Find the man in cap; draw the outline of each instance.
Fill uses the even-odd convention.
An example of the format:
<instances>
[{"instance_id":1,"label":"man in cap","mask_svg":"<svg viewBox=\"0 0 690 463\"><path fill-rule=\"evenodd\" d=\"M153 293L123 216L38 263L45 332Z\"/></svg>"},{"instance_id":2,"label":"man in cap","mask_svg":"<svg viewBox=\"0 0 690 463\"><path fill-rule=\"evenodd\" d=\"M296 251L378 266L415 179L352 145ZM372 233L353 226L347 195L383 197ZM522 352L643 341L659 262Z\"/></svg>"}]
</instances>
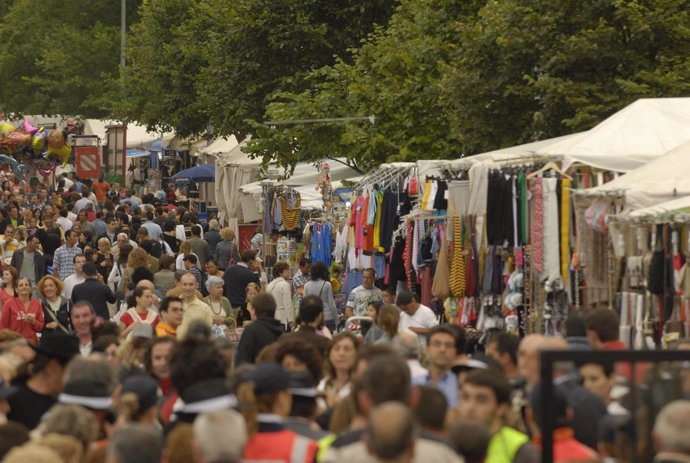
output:
<instances>
[{"instance_id":1,"label":"man in cap","mask_svg":"<svg viewBox=\"0 0 690 463\"><path fill-rule=\"evenodd\" d=\"M92 412L98 423L98 439L106 437L105 423L113 417L112 410L112 395L117 385L116 373L112 368L110 363L106 358L93 355L85 357L81 356L75 358L65 370L64 381L64 387L58 398L58 403L65 404L78 405L84 407Z\"/></svg>"},{"instance_id":2,"label":"man in cap","mask_svg":"<svg viewBox=\"0 0 690 463\"><path fill-rule=\"evenodd\" d=\"M55 333L42 336L36 349L36 355L32 361L31 377L17 384L17 392L7 399L11 410L8 415L8 420L20 422L32 430L38 425L43 415L57 402L56 397L61 392L63 375L66 366L75 355L79 354L79 344L77 339L73 336Z\"/></svg>"},{"instance_id":3,"label":"man in cap","mask_svg":"<svg viewBox=\"0 0 690 463\"><path fill-rule=\"evenodd\" d=\"M307 372L290 372L289 389L292 396L292 404L289 417L286 417L283 424L287 428L303 436L313 440L318 440L329 434L324 431L318 430L318 426L314 420L316 415L317 407L317 393L313 378L311 374Z\"/></svg>"}]
</instances>

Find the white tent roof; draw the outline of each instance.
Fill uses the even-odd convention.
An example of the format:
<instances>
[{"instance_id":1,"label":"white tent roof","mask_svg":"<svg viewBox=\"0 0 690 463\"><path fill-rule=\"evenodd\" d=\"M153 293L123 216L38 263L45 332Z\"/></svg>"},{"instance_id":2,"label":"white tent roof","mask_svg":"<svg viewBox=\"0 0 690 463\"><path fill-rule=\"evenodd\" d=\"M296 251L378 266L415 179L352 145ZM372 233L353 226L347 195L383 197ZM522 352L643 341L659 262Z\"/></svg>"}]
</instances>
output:
<instances>
[{"instance_id":1,"label":"white tent roof","mask_svg":"<svg viewBox=\"0 0 690 463\"><path fill-rule=\"evenodd\" d=\"M316 188L320 174L318 168L312 163L299 163L295 168L292 176L286 180L274 182L280 184L292 186L300 195L302 208L322 209L323 205L322 195ZM261 197L263 180L244 185L239 188L242 194L242 205L243 213L250 217L257 217L262 210ZM357 181L361 177L357 171L341 163L329 160L330 172L333 190L340 187L343 180Z\"/></svg>"},{"instance_id":2,"label":"white tent roof","mask_svg":"<svg viewBox=\"0 0 690 463\"><path fill-rule=\"evenodd\" d=\"M291 186L297 188L303 186L311 187L312 190L316 187L320 174L318 168L312 163L299 163L296 166L292 176L287 179L276 183ZM331 181L334 183L338 181L356 178L360 176L358 172L351 168L341 163L332 161L329 161ZM253 183L241 186L240 191L249 194L260 194L262 190L262 181L258 181ZM280 169L278 173L283 173Z\"/></svg>"},{"instance_id":3,"label":"white tent roof","mask_svg":"<svg viewBox=\"0 0 690 463\"><path fill-rule=\"evenodd\" d=\"M603 121L580 137L576 137L551 144L537 150L537 154L563 156L564 169L577 162L603 169L621 172L629 172L653 160L690 139L690 98L658 98L656 99L640 99Z\"/></svg>"},{"instance_id":4,"label":"white tent roof","mask_svg":"<svg viewBox=\"0 0 690 463\"><path fill-rule=\"evenodd\" d=\"M690 140L673 149L662 156L642 166L603 185L583 191L586 195L603 195L608 192L625 191L625 209L635 210L652 206L670 201L680 196L690 196L690 144Z\"/></svg>"},{"instance_id":5,"label":"white tent roof","mask_svg":"<svg viewBox=\"0 0 690 463\"><path fill-rule=\"evenodd\" d=\"M560 156L546 153L542 154L540 152L545 150L550 146L561 143L568 142L573 142L580 139L587 132L580 132L572 134L528 143L469 156L453 161L452 164L468 162L494 162L507 161L524 158L526 162L531 157L549 157L560 158Z\"/></svg>"},{"instance_id":6,"label":"white tent roof","mask_svg":"<svg viewBox=\"0 0 690 463\"><path fill-rule=\"evenodd\" d=\"M229 152L238 146L238 141L234 134L227 138L217 138L209 145L200 149L200 153L211 154L220 154Z\"/></svg>"},{"instance_id":7,"label":"white tent roof","mask_svg":"<svg viewBox=\"0 0 690 463\"><path fill-rule=\"evenodd\" d=\"M690 216L690 196L684 196L678 198L651 206L636 210L613 215L609 215L607 219L613 222L643 222L647 221L656 222L665 222L679 217L682 221L686 221Z\"/></svg>"},{"instance_id":8,"label":"white tent roof","mask_svg":"<svg viewBox=\"0 0 690 463\"><path fill-rule=\"evenodd\" d=\"M217 167L224 167L233 165L236 166L259 167L261 163L261 159L253 159L243 150L249 139L249 137L241 143L235 145L234 147L227 151L216 152L216 163ZM209 148L213 146L212 144Z\"/></svg>"},{"instance_id":9,"label":"white tent roof","mask_svg":"<svg viewBox=\"0 0 690 463\"><path fill-rule=\"evenodd\" d=\"M174 136L174 132L149 132L146 126L135 124L127 124L126 142L127 148L145 148L159 138L163 138L165 146ZM110 120L88 119L84 121L84 133L87 135L95 135L99 137L102 143L106 143L106 127L112 125L120 125L121 122Z\"/></svg>"}]
</instances>

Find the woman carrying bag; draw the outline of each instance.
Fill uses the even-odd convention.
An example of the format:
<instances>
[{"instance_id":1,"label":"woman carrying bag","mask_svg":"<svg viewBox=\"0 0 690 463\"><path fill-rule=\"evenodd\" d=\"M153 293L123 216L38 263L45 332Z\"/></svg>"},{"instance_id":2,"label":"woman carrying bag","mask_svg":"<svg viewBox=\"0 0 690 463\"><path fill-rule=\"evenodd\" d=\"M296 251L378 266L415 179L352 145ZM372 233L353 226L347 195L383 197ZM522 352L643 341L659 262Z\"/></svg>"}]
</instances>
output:
<instances>
[{"instance_id":1,"label":"woman carrying bag","mask_svg":"<svg viewBox=\"0 0 690 463\"><path fill-rule=\"evenodd\" d=\"M46 275L37 283L37 289L41 296L41 302L45 323L45 327L42 333L70 333L70 319L71 301L61 296L63 289L63 284L59 279L51 275Z\"/></svg>"}]
</instances>

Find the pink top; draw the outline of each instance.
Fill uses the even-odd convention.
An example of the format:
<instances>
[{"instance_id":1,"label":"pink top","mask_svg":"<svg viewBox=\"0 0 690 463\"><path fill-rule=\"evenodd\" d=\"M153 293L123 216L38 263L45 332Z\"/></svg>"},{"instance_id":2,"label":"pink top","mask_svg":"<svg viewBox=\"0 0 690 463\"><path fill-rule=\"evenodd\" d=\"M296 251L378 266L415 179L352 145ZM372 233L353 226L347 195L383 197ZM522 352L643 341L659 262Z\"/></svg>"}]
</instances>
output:
<instances>
[{"instance_id":1,"label":"pink top","mask_svg":"<svg viewBox=\"0 0 690 463\"><path fill-rule=\"evenodd\" d=\"M35 298L31 298L27 309L19 298L11 298L4 302L2 312L0 315L0 329L8 329L17 333L28 340L34 342L38 341L37 333L41 332L45 325L42 306L40 302ZM33 314L36 321L33 325L26 320L26 314Z\"/></svg>"}]
</instances>

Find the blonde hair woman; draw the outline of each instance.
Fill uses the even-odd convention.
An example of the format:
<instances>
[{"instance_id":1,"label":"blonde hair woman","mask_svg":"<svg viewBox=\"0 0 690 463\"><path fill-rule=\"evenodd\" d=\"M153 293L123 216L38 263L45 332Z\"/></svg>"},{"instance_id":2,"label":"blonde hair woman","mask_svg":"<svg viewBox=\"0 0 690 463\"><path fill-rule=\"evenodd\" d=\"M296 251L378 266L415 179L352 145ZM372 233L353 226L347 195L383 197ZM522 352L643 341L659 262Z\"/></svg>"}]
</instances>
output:
<instances>
[{"instance_id":1,"label":"blonde hair woman","mask_svg":"<svg viewBox=\"0 0 690 463\"><path fill-rule=\"evenodd\" d=\"M45 328L43 333L52 332L59 332L70 333L70 317L71 301L62 297L63 287L62 281L51 275L46 275L38 282L37 287L38 291L42 297L42 305L45 323Z\"/></svg>"},{"instance_id":2,"label":"blonde hair woman","mask_svg":"<svg viewBox=\"0 0 690 463\"><path fill-rule=\"evenodd\" d=\"M196 254L192 252L191 244L190 241L183 241L180 245L179 253L176 259L175 266L177 271L182 271L186 270L185 268L183 259L186 254L193 254L196 258L196 267L201 271L204 269L200 266L206 263L202 264Z\"/></svg>"},{"instance_id":3,"label":"blonde hair woman","mask_svg":"<svg viewBox=\"0 0 690 463\"><path fill-rule=\"evenodd\" d=\"M238 248L235 242L235 231L228 227L221 229L220 234L222 241L217 244L215 250L214 257L218 264L220 270L224 271L232 264L239 262L240 258Z\"/></svg>"}]
</instances>

